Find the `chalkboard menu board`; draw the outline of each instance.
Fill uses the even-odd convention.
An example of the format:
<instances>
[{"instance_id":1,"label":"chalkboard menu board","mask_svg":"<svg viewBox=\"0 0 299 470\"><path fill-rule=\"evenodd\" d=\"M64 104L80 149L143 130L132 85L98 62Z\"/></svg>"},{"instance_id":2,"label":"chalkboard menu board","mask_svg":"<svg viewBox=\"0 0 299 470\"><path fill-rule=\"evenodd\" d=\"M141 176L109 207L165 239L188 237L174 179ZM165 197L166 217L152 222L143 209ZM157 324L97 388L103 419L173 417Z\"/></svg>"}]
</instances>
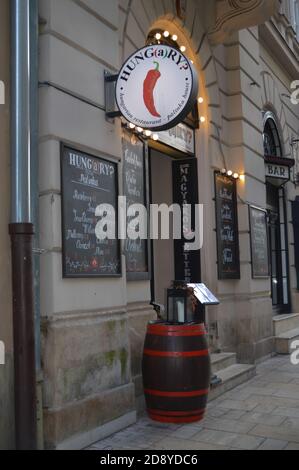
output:
<instances>
[{"instance_id":1,"label":"chalkboard menu board","mask_svg":"<svg viewBox=\"0 0 299 470\"><path fill-rule=\"evenodd\" d=\"M251 243L252 274L252 278L266 278L270 276L269 267L268 237L267 222L267 214L265 210L260 209L253 206L249 206L250 229Z\"/></svg>"},{"instance_id":2,"label":"chalkboard menu board","mask_svg":"<svg viewBox=\"0 0 299 470\"><path fill-rule=\"evenodd\" d=\"M123 137L123 173L124 195L126 199L127 208L135 204L140 204L147 208L147 192L146 163L144 143L134 136L126 132ZM127 238L125 241L124 248L126 259L127 280L149 279L149 255L148 251L149 247L148 240L139 238L135 240ZM134 216L127 216L127 228L130 223Z\"/></svg>"},{"instance_id":3,"label":"chalkboard menu board","mask_svg":"<svg viewBox=\"0 0 299 470\"><path fill-rule=\"evenodd\" d=\"M216 214L217 247L218 263L218 279L240 279L239 239L238 230L237 207L237 195L236 180L220 173L216 171L215 176L215 192Z\"/></svg>"},{"instance_id":4,"label":"chalkboard menu board","mask_svg":"<svg viewBox=\"0 0 299 470\"><path fill-rule=\"evenodd\" d=\"M186 159L173 160L173 202L181 206L187 204L191 204L191 220L183 221L183 210L182 215L181 227L183 232L185 223L194 233L195 229L195 204L198 204L198 188L197 165L197 158L190 158ZM201 273L200 250L186 250L186 240L183 236L181 239L174 239L175 266L175 278L178 280L183 280L188 283L199 283L201 280ZM193 243L192 239L189 243Z\"/></svg>"},{"instance_id":5,"label":"chalkboard menu board","mask_svg":"<svg viewBox=\"0 0 299 470\"><path fill-rule=\"evenodd\" d=\"M117 164L79 151L62 145L61 165L62 169L62 219L63 261L63 277L86 277L121 276L121 267L119 243L117 239L117 209L118 187ZM109 204L115 208L116 218L116 239L101 240L96 237L95 229L99 219L96 215L96 207L104 203Z\"/></svg>"}]
</instances>

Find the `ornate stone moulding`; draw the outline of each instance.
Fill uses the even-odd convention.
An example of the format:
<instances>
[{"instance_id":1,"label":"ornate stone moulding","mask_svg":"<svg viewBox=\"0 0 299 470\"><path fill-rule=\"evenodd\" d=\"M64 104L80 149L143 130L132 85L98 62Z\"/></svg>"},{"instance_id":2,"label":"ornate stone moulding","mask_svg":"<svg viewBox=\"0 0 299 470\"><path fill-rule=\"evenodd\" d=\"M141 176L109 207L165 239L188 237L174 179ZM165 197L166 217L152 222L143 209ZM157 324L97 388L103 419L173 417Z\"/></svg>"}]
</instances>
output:
<instances>
[{"instance_id":1,"label":"ornate stone moulding","mask_svg":"<svg viewBox=\"0 0 299 470\"><path fill-rule=\"evenodd\" d=\"M225 41L232 33L248 27L255 26L265 22L279 10L280 0L216 0L215 6L216 10L216 20L214 25L210 29L208 33L209 39L211 43L216 45Z\"/></svg>"}]
</instances>

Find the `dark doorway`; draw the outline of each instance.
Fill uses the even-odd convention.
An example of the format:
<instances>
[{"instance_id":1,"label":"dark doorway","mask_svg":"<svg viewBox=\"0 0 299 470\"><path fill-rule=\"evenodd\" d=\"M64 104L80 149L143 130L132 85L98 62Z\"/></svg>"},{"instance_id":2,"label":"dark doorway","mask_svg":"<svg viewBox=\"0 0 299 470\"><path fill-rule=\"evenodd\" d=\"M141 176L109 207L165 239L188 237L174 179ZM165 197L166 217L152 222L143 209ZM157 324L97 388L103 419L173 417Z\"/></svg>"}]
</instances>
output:
<instances>
[{"instance_id":1,"label":"dark doorway","mask_svg":"<svg viewBox=\"0 0 299 470\"><path fill-rule=\"evenodd\" d=\"M285 211L284 190L269 183L267 183L267 200L268 220L270 261L271 271L271 288L272 302L274 314L286 313L290 312L290 304L288 266L287 235L285 221Z\"/></svg>"},{"instance_id":2,"label":"dark doorway","mask_svg":"<svg viewBox=\"0 0 299 470\"><path fill-rule=\"evenodd\" d=\"M150 148L149 157L150 191L150 203L159 205L164 204L168 205L177 204L182 207L182 204L198 204L198 181L197 174L194 170L197 166L197 161L194 157L178 152L169 151L168 147L160 145L159 148ZM165 289L168 288L173 280L184 280L187 282L200 282L200 250L192 251L186 254L183 247L185 243L180 240L174 240L172 228L173 219L172 214L169 219L170 223L170 235L169 239L163 240L159 235L159 239L151 240L151 263L152 267L151 296L154 301L160 304L165 304ZM180 165L190 168L181 182L178 176ZM181 200L179 188L181 188L187 200ZM192 231L194 221L192 208Z\"/></svg>"}]
</instances>

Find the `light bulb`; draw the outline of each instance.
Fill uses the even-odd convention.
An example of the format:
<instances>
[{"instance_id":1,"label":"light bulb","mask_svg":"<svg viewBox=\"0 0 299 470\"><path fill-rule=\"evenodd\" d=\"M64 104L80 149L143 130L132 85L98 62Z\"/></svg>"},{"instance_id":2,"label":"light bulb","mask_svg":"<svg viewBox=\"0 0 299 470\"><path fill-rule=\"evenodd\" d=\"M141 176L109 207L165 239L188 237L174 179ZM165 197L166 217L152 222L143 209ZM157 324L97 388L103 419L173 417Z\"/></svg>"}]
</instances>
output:
<instances>
[{"instance_id":1,"label":"light bulb","mask_svg":"<svg viewBox=\"0 0 299 470\"><path fill-rule=\"evenodd\" d=\"M149 137L151 136L152 132L150 130L146 130L145 133L146 136Z\"/></svg>"},{"instance_id":2,"label":"light bulb","mask_svg":"<svg viewBox=\"0 0 299 470\"><path fill-rule=\"evenodd\" d=\"M198 103L201 103L199 104L203 103L204 99L201 97L198 98Z\"/></svg>"},{"instance_id":3,"label":"light bulb","mask_svg":"<svg viewBox=\"0 0 299 470\"><path fill-rule=\"evenodd\" d=\"M180 48L181 52L185 52L186 50L186 48L183 44Z\"/></svg>"},{"instance_id":4,"label":"light bulb","mask_svg":"<svg viewBox=\"0 0 299 470\"><path fill-rule=\"evenodd\" d=\"M200 117L200 122L204 123L206 120L207 119L203 116Z\"/></svg>"},{"instance_id":5,"label":"light bulb","mask_svg":"<svg viewBox=\"0 0 299 470\"><path fill-rule=\"evenodd\" d=\"M130 129L134 129L136 127L133 123L129 123L129 127Z\"/></svg>"},{"instance_id":6,"label":"light bulb","mask_svg":"<svg viewBox=\"0 0 299 470\"><path fill-rule=\"evenodd\" d=\"M137 127L136 130L140 133L144 130L140 127Z\"/></svg>"},{"instance_id":7,"label":"light bulb","mask_svg":"<svg viewBox=\"0 0 299 470\"><path fill-rule=\"evenodd\" d=\"M153 134L152 139L155 141L157 141L159 138L158 134Z\"/></svg>"},{"instance_id":8,"label":"light bulb","mask_svg":"<svg viewBox=\"0 0 299 470\"><path fill-rule=\"evenodd\" d=\"M223 169L219 172L221 172L221 174L226 174L226 169Z\"/></svg>"},{"instance_id":9,"label":"light bulb","mask_svg":"<svg viewBox=\"0 0 299 470\"><path fill-rule=\"evenodd\" d=\"M159 40L160 40L162 36L161 35L160 33L156 33L155 36L156 39Z\"/></svg>"},{"instance_id":10,"label":"light bulb","mask_svg":"<svg viewBox=\"0 0 299 470\"><path fill-rule=\"evenodd\" d=\"M238 179L239 178L239 174L237 172L233 174L233 178L235 179Z\"/></svg>"},{"instance_id":11,"label":"light bulb","mask_svg":"<svg viewBox=\"0 0 299 470\"><path fill-rule=\"evenodd\" d=\"M232 176L233 174L234 173L230 170L228 170L227 173L228 176Z\"/></svg>"},{"instance_id":12,"label":"light bulb","mask_svg":"<svg viewBox=\"0 0 299 470\"><path fill-rule=\"evenodd\" d=\"M243 183L245 180L245 175L243 174L242 173L239 177L239 178Z\"/></svg>"},{"instance_id":13,"label":"light bulb","mask_svg":"<svg viewBox=\"0 0 299 470\"><path fill-rule=\"evenodd\" d=\"M170 34L169 31L166 30L166 32L165 30L163 34L165 38L169 37Z\"/></svg>"},{"instance_id":14,"label":"light bulb","mask_svg":"<svg viewBox=\"0 0 299 470\"><path fill-rule=\"evenodd\" d=\"M174 41L177 41L178 37L175 33L172 37L173 42Z\"/></svg>"}]
</instances>

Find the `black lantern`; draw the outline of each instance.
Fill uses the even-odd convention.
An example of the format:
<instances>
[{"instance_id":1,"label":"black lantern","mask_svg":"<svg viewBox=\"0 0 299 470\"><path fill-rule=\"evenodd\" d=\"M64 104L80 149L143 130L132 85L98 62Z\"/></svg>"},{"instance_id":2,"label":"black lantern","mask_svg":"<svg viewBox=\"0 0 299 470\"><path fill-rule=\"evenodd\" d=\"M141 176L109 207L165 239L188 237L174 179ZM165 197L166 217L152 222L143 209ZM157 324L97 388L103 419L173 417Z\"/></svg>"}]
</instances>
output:
<instances>
[{"instance_id":1,"label":"black lantern","mask_svg":"<svg viewBox=\"0 0 299 470\"><path fill-rule=\"evenodd\" d=\"M196 319L197 301L193 293L193 289L188 287L186 283L182 281L173 281L173 287L167 290L167 323L177 323L181 324L194 322Z\"/></svg>"}]
</instances>

